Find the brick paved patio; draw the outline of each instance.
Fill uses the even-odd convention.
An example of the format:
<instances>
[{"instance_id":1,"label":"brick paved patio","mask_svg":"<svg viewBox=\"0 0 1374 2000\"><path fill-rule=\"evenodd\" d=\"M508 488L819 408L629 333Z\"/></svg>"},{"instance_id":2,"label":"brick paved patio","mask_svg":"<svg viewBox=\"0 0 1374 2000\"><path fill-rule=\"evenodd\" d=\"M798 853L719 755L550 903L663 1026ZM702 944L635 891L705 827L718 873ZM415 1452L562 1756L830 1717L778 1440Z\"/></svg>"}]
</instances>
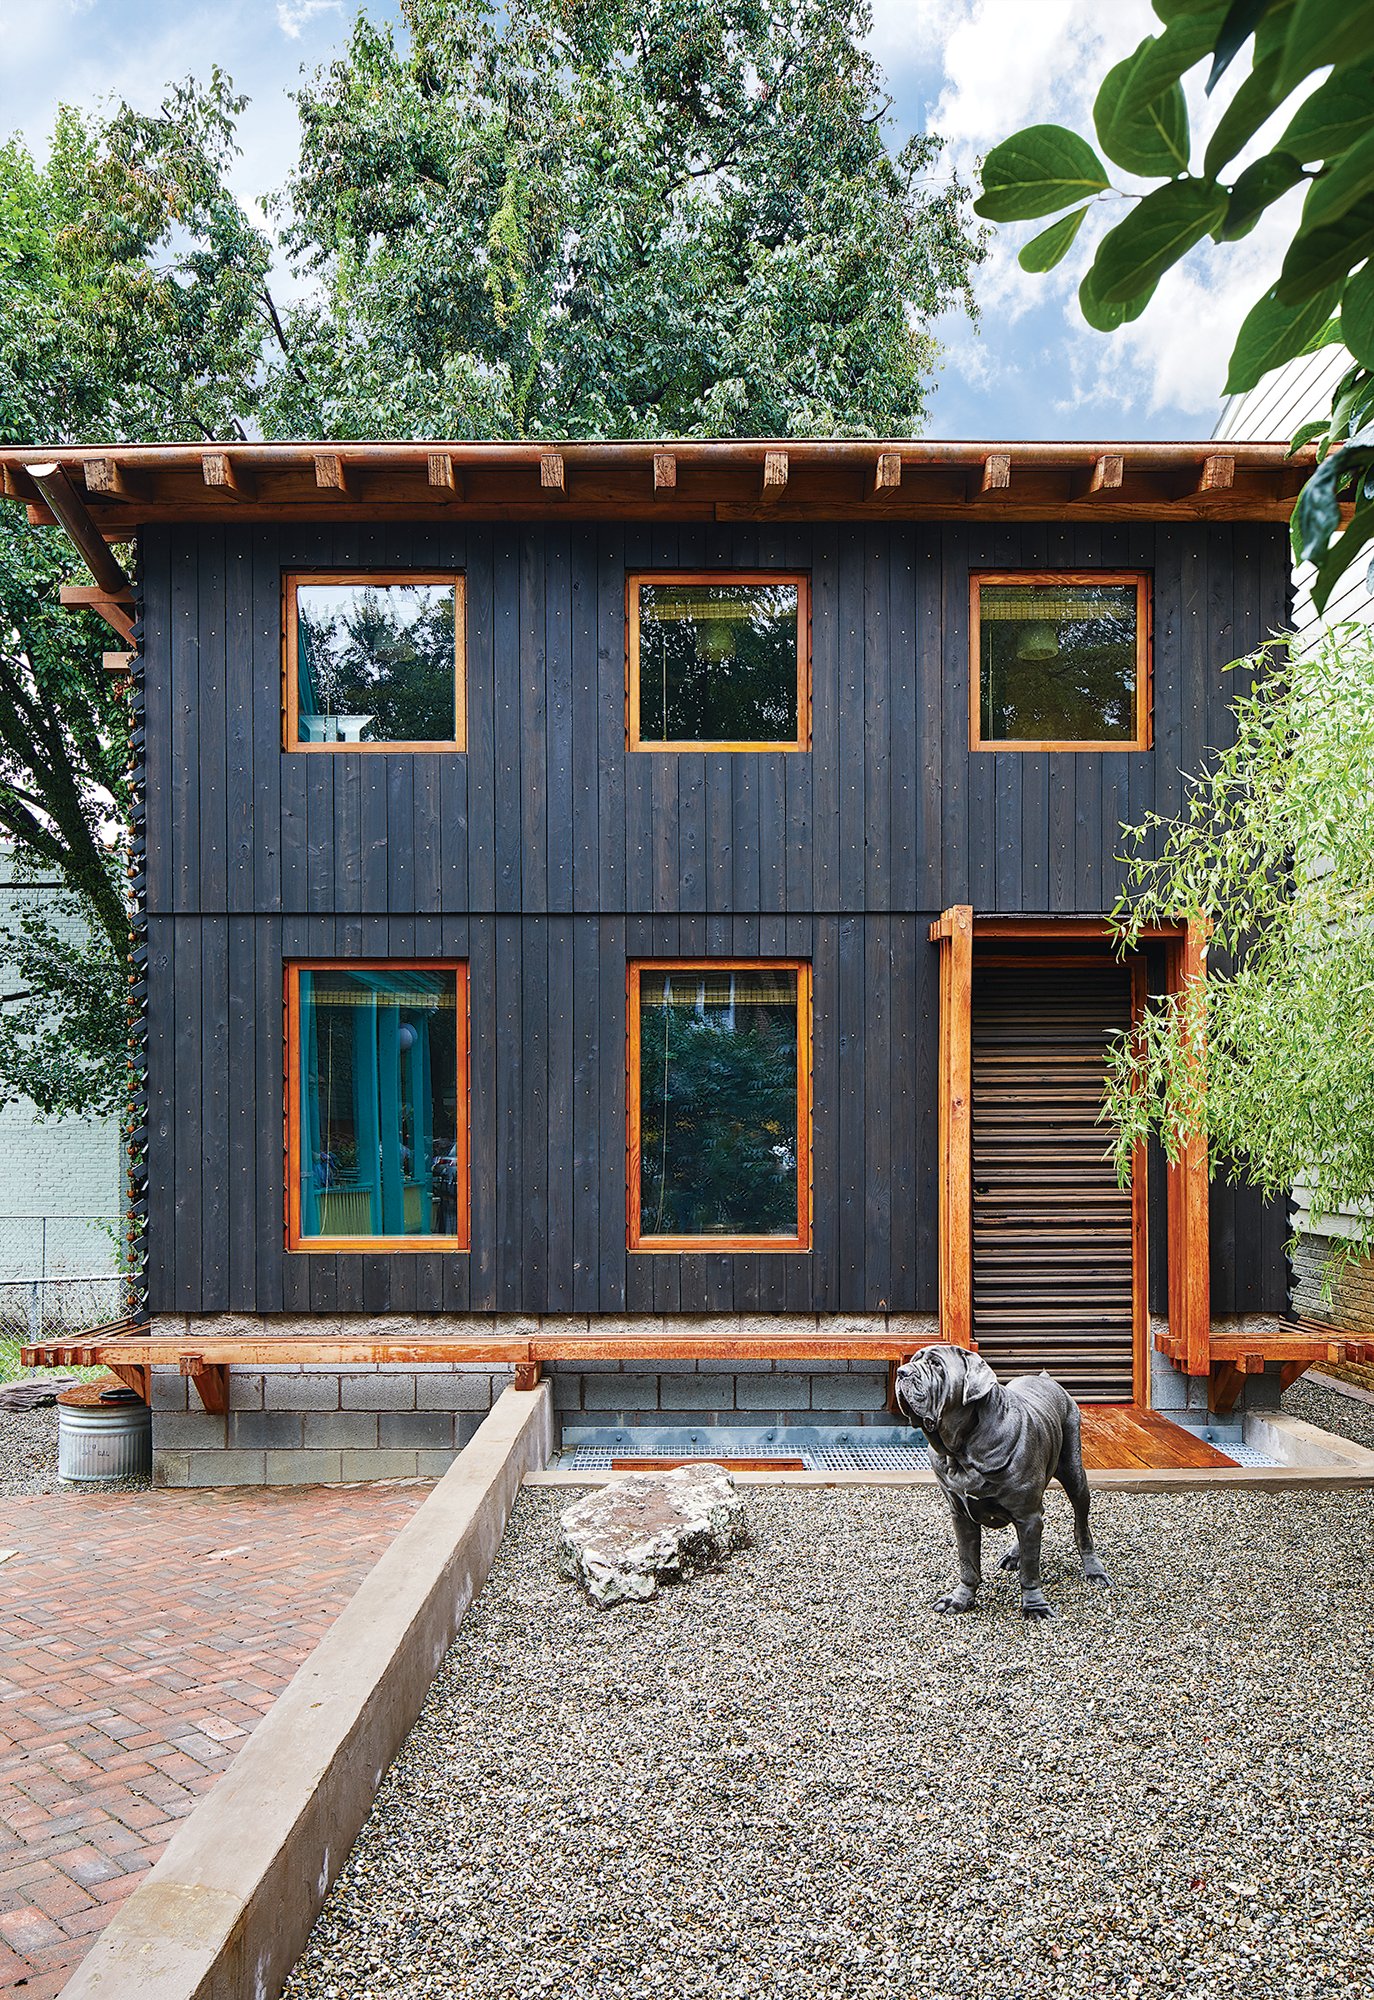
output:
<instances>
[{"instance_id":1,"label":"brick paved patio","mask_svg":"<svg viewBox=\"0 0 1374 2000\"><path fill-rule=\"evenodd\" d=\"M0 1603L0 1992L41 2000L56 1994L107 1919L160 1855L176 1824L210 1787L430 1487L412 1482L361 1487L98 1494L62 1493L0 1500Z\"/></svg>"}]
</instances>

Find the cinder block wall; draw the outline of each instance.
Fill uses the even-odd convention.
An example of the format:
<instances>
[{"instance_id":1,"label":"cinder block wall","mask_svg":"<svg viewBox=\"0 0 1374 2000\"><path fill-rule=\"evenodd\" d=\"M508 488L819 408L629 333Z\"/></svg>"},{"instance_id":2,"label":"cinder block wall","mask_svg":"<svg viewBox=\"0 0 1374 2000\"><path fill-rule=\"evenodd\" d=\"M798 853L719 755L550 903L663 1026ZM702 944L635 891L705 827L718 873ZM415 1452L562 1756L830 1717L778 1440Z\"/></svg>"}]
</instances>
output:
<instances>
[{"instance_id":1,"label":"cinder block wall","mask_svg":"<svg viewBox=\"0 0 1374 2000\"><path fill-rule=\"evenodd\" d=\"M839 1361L726 1360L550 1363L545 1370L553 1384L555 1416L562 1430L613 1427L689 1429L708 1424L760 1429L805 1426L852 1427L902 1422L887 1406L888 1382L885 1364Z\"/></svg>"},{"instance_id":2,"label":"cinder block wall","mask_svg":"<svg viewBox=\"0 0 1374 2000\"><path fill-rule=\"evenodd\" d=\"M222 1416L206 1413L192 1385L171 1369L154 1369L152 1385L154 1484L171 1487L324 1483L442 1475L512 1378L511 1369L453 1368L447 1366L339 1368L271 1366L230 1370L230 1410Z\"/></svg>"}]
</instances>

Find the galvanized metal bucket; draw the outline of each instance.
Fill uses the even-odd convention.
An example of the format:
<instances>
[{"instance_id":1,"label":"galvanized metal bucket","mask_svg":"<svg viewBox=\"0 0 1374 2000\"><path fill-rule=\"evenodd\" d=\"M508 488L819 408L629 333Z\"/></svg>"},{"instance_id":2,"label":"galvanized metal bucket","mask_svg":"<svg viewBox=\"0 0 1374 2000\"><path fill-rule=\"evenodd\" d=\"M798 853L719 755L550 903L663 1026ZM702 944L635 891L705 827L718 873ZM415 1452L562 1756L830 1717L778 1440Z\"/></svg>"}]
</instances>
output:
<instances>
[{"instance_id":1,"label":"galvanized metal bucket","mask_svg":"<svg viewBox=\"0 0 1374 2000\"><path fill-rule=\"evenodd\" d=\"M58 1398L58 1477L78 1483L98 1483L122 1478L145 1477L151 1473L151 1411L135 1394L115 1384L81 1383Z\"/></svg>"}]
</instances>

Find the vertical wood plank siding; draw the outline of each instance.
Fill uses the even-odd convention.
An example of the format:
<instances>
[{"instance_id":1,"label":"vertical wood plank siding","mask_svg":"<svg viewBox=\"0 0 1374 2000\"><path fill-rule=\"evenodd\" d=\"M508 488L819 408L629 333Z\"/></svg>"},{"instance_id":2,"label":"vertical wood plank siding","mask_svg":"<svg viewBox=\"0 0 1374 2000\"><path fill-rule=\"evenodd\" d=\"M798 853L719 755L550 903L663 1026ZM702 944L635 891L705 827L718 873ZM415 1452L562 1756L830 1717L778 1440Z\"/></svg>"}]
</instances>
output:
<instances>
[{"instance_id":1,"label":"vertical wood plank siding","mask_svg":"<svg viewBox=\"0 0 1374 2000\"><path fill-rule=\"evenodd\" d=\"M1287 544L1282 529L1247 524L1152 527L597 524L147 529L143 557L148 590L150 1295L154 1311L934 1311L937 1279L936 1072L939 967L927 926L940 909L968 901L981 913L1101 913L1117 894L1122 821L1180 803L1183 773L1230 736L1228 661L1288 620ZM625 1246L625 986L628 957L693 954L809 958L814 982L814 1245L812 1253L630 1257ZM358 955L468 957L471 977L472 1252L444 1257L287 1255L284 1248L283 960ZM281 571L315 561L337 568L455 567L467 576L467 754L288 756L281 752ZM644 567L806 569L812 579L812 750L808 753L626 754L625 569ZM968 571L987 566L1147 568L1154 578L1154 743L1151 753L968 752ZM1279 1309L1285 1300L1284 1213L1242 1187L1213 1190L1213 1304L1220 1313ZM1163 1306L1163 1261L1153 1256L1152 1304Z\"/></svg>"}]
</instances>

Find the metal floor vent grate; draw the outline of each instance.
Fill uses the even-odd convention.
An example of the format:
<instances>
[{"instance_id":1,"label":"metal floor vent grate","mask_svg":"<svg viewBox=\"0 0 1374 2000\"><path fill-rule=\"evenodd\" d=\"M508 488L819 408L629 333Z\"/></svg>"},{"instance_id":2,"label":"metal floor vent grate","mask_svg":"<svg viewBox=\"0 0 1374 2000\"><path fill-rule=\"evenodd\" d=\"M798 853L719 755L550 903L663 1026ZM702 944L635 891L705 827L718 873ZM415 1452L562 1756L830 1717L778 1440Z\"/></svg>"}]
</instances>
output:
<instances>
[{"instance_id":1,"label":"metal floor vent grate","mask_svg":"<svg viewBox=\"0 0 1374 2000\"><path fill-rule=\"evenodd\" d=\"M924 1447L887 1445L855 1446L769 1445L725 1445L712 1448L694 1441L690 1444L657 1444L577 1445L564 1456L563 1464L575 1471L607 1470L620 1459L707 1460L726 1463L745 1458L752 1462L775 1461L794 1466L800 1460L807 1471L916 1471L929 1469L928 1453Z\"/></svg>"}]
</instances>

